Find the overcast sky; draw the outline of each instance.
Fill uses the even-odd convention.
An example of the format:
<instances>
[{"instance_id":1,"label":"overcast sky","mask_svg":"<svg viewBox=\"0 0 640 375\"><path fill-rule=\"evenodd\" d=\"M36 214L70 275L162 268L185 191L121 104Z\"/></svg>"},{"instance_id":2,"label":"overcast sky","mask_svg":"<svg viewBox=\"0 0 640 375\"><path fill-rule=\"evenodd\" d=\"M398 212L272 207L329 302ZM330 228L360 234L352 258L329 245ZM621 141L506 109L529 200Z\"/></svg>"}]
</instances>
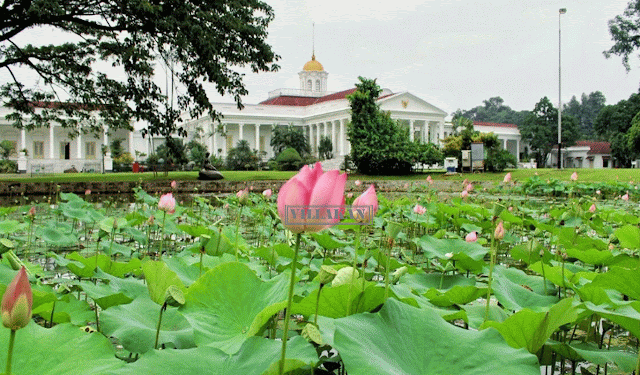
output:
<instances>
[{"instance_id":1,"label":"overcast sky","mask_svg":"<svg viewBox=\"0 0 640 375\"><path fill-rule=\"evenodd\" d=\"M493 0L437 1L403 0L399 1L381 0L266 0L275 10L275 19L270 26L268 41L282 58L279 72L246 75L246 83L250 93L243 102L256 103L265 99L269 91L278 88L299 88L299 82L297 74L312 55L312 25L315 21L315 55L328 73L328 90L335 91L351 88L360 76L378 79L379 85L395 92L408 91L450 113L458 108L467 109L482 105L482 101L494 96L501 96L507 105L516 110L531 110L542 97L547 96L558 106L558 28L559 8L567 8L567 13L562 15L562 98L564 103L572 97L599 90L605 95L608 104L614 104L638 91L640 80L640 62L636 56L631 60L632 70L627 74L620 57L605 58L601 52L613 46L606 22L625 11L628 0ZM231 101L217 96L211 101Z\"/></svg>"},{"instance_id":2,"label":"overcast sky","mask_svg":"<svg viewBox=\"0 0 640 375\"><path fill-rule=\"evenodd\" d=\"M514 110L531 110L542 97L547 96L558 106L558 8L568 8L562 17L562 98L565 103L574 95L601 90L611 105L638 91L640 80L640 61L635 53L631 61L632 70L627 74L620 57L605 58L601 52L613 46L606 22L625 11L628 0L466 0L462 1L446 0L433 1L417 0L266 0L275 9L275 19L269 27L268 42L281 57L279 71L274 73L246 74L245 82L250 94L243 99L244 103L257 103L266 99L269 91L280 88L299 88L298 73L312 55L312 24L315 23L315 55L328 73L328 89L333 92L352 88L358 77L377 78L379 85L395 92L408 91L449 113L459 109L471 109L490 97L499 96ZM35 29L18 36L17 41L34 43L59 42L65 38L63 34L46 29ZM232 102L232 98L218 96L212 85L208 91L212 102ZM0 71L0 83L10 79L6 71ZM164 77L157 80L164 87Z\"/></svg>"}]
</instances>

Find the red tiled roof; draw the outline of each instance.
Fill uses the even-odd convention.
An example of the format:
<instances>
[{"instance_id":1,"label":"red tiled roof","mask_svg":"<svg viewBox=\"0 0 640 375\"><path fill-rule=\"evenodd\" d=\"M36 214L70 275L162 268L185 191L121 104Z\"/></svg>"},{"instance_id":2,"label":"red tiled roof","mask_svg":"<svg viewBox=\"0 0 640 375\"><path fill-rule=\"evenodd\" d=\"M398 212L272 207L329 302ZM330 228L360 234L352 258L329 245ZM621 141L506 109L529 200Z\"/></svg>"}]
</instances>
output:
<instances>
[{"instance_id":1,"label":"red tiled roof","mask_svg":"<svg viewBox=\"0 0 640 375\"><path fill-rule=\"evenodd\" d=\"M577 141L575 145L578 146L589 146L590 148L587 154L610 154L611 152L610 146L610 142L595 141Z\"/></svg>"},{"instance_id":2,"label":"red tiled roof","mask_svg":"<svg viewBox=\"0 0 640 375\"><path fill-rule=\"evenodd\" d=\"M489 126L496 127L513 128L517 128L517 124L501 123L483 122L477 121L475 121L473 122L474 126Z\"/></svg>"},{"instance_id":3,"label":"red tiled roof","mask_svg":"<svg viewBox=\"0 0 640 375\"><path fill-rule=\"evenodd\" d=\"M352 89L346 90L331 94L320 97L287 96L280 96L273 98L268 99L258 104L267 105L297 106L306 106L324 102L328 101L344 99L348 95L356 91L353 87Z\"/></svg>"}]
</instances>

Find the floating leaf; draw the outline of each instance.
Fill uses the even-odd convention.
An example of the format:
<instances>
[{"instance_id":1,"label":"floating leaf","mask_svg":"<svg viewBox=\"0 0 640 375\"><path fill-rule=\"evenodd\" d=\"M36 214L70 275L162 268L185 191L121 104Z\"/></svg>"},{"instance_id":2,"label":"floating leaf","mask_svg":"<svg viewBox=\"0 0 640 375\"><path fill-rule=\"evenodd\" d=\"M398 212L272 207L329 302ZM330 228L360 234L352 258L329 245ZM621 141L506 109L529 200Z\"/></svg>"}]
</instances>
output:
<instances>
[{"instance_id":1,"label":"floating leaf","mask_svg":"<svg viewBox=\"0 0 640 375\"><path fill-rule=\"evenodd\" d=\"M178 277L175 272L171 271L163 261L146 261L142 266L143 271L151 299L153 301L160 305L164 304L167 290L170 286L175 286L184 293L185 288L182 282Z\"/></svg>"},{"instance_id":2,"label":"floating leaf","mask_svg":"<svg viewBox=\"0 0 640 375\"><path fill-rule=\"evenodd\" d=\"M464 374L470 375L503 374L521 374L540 375L538 359L524 350L511 349L497 332L488 330L479 332L456 327L446 322L434 312L424 309L415 308L390 298L378 314L359 314L335 320L334 346L339 352L347 371L351 375L390 374Z\"/></svg>"}]
</instances>

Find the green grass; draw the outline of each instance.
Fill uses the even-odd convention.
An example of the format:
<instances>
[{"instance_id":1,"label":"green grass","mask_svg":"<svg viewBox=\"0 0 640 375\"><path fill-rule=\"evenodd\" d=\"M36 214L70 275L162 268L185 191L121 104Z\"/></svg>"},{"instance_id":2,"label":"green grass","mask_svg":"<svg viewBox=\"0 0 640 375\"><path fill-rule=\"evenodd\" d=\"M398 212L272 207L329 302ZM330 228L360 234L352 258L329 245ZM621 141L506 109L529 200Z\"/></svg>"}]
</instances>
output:
<instances>
[{"instance_id":1,"label":"green grass","mask_svg":"<svg viewBox=\"0 0 640 375\"><path fill-rule=\"evenodd\" d=\"M139 173L120 173L100 174L90 173L38 175L33 176L27 175L10 174L0 175L0 181L34 182L53 182L57 183L78 182L146 181L153 180L196 180L198 175L197 171L191 172L169 172L167 176L162 172L155 175L151 172ZM514 181L521 182L537 174L542 179L554 178L563 181L569 181L571 175L575 170L578 174L578 181L585 182L627 182L631 181L640 182L640 169L566 169L562 170L552 169L520 169L510 170ZM505 173L461 173L449 176L445 175L443 170L429 171L403 176L371 176L356 174L349 174L349 180L359 179L368 181L375 180L424 180L428 174L435 180L463 180L467 178L471 181L493 181L500 182L504 177ZM290 179L296 172L276 171L222 171L226 181L284 180Z\"/></svg>"}]
</instances>

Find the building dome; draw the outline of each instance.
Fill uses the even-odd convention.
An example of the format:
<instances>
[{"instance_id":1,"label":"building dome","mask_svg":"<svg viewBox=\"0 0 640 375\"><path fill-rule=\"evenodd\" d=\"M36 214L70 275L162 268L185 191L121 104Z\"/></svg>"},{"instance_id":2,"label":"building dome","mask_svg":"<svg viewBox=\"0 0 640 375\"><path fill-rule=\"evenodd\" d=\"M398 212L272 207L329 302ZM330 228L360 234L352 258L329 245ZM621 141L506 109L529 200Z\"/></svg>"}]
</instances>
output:
<instances>
[{"instance_id":1,"label":"building dome","mask_svg":"<svg viewBox=\"0 0 640 375\"><path fill-rule=\"evenodd\" d=\"M303 67L304 72L305 71L324 71L322 64L315 59L315 54L313 54L311 60L306 63Z\"/></svg>"}]
</instances>

